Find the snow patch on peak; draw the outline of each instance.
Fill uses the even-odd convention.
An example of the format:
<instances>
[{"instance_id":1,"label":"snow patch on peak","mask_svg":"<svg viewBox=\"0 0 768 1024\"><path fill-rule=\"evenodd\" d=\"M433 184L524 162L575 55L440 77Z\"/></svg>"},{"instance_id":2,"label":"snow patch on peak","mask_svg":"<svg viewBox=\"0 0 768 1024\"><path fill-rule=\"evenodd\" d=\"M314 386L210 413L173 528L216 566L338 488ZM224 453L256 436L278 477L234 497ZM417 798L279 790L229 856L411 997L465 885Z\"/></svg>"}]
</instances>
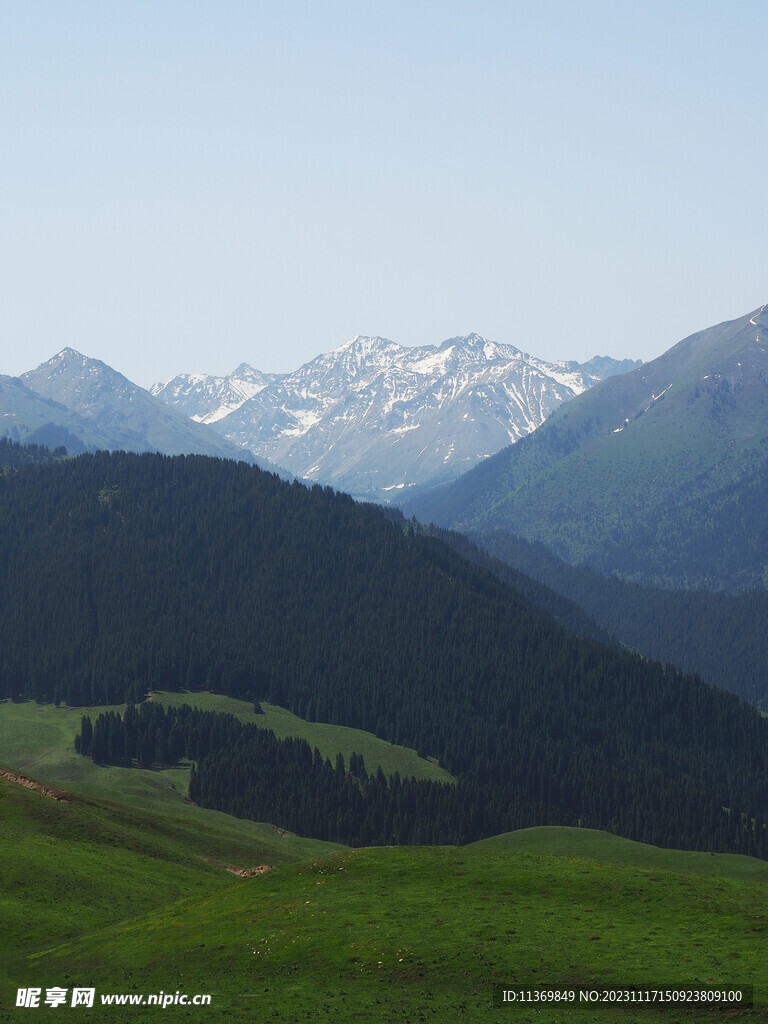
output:
<instances>
[{"instance_id":1,"label":"snow patch on peak","mask_svg":"<svg viewBox=\"0 0 768 1024\"><path fill-rule=\"evenodd\" d=\"M768 302L761 307L761 308L750 320L750 324L761 328L768 329ZM760 336L758 331L756 340L760 340Z\"/></svg>"},{"instance_id":2,"label":"snow patch on peak","mask_svg":"<svg viewBox=\"0 0 768 1024\"><path fill-rule=\"evenodd\" d=\"M592 386L598 378L580 370L576 364L551 363L533 358L514 346L501 344L474 333L444 340L440 345L404 346L378 336L358 335L285 375L263 375L242 364L243 373L201 381L182 375L156 393L167 402L212 425L228 439L302 477L319 480L361 496L383 495L389 490L451 479L497 450L529 433L563 402ZM246 379L250 397L241 398Z\"/></svg>"},{"instance_id":3,"label":"snow patch on peak","mask_svg":"<svg viewBox=\"0 0 768 1024\"><path fill-rule=\"evenodd\" d=\"M76 362L83 366L91 360L78 351L70 347L65 347L46 363L40 364L44 366L59 365L66 363Z\"/></svg>"}]
</instances>

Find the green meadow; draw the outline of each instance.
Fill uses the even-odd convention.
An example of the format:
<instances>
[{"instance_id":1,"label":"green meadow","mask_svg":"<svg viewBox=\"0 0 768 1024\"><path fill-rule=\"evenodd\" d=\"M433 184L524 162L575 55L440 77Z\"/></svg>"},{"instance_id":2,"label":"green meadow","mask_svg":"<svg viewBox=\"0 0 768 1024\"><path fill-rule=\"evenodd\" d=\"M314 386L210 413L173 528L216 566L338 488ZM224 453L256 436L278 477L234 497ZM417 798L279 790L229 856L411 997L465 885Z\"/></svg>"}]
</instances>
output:
<instances>
[{"instance_id":1,"label":"green meadow","mask_svg":"<svg viewBox=\"0 0 768 1024\"><path fill-rule=\"evenodd\" d=\"M244 721L272 731L279 738L293 737L306 740L310 747L318 749L323 756L335 762L336 753L342 753L348 765L351 753L362 754L368 773L375 773L379 766L387 777L397 772L402 776L442 782L454 782L453 776L439 766L434 759L422 757L413 749L390 743L362 730L330 724L309 722L278 706L262 702L263 715L255 715L249 702L242 701L223 695L203 692L187 693L155 692L152 698L166 705L190 704L203 710L230 713Z\"/></svg>"},{"instance_id":2,"label":"green meadow","mask_svg":"<svg viewBox=\"0 0 768 1024\"><path fill-rule=\"evenodd\" d=\"M606 1022L768 1020L768 864L744 857L660 850L598 831L550 828L529 829L462 847L348 849L288 835L271 825L243 822L185 803L184 772L101 769L69 750L81 711L5 703L0 706L0 763L68 791L71 799L61 802L0 779L0 906L3 956L0 962L0 1019L129 1022L180 1021L283 1022L339 1021ZM569 988L754 987L755 1008L738 1010L576 1003L494 1006L495 989L544 986ZM95 987L97 1006L16 1008L18 988ZM100 1006L101 995L162 993L210 994L211 1006ZM223 867L248 868L266 864L273 870L250 878L237 878Z\"/></svg>"}]
</instances>

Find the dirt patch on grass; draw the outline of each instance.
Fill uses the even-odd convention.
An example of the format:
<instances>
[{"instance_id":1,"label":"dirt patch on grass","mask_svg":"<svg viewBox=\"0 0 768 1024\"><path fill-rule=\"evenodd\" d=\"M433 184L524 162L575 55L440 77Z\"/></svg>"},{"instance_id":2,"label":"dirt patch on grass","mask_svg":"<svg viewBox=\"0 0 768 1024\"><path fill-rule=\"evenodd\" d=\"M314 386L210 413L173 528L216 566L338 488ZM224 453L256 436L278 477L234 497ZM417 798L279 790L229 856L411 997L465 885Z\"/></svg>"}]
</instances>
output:
<instances>
[{"instance_id":1,"label":"dirt patch on grass","mask_svg":"<svg viewBox=\"0 0 768 1024\"><path fill-rule=\"evenodd\" d=\"M41 793L43 795L52 799L63 802L71 802L71 797L63 791L46 785L29 778L18 773L0 768L0 777Z\"/></svg>"},{"instance_id":2,"label":"dirt patch on grass","mask_svg":"<svg viewBox=\"0 0 768 1024\"><path fill-rule=\"evenodd\" d=\"M271 865L261 865L250 868L239 868L226 865L225 870L239 877L248 878L263 874L271 870Z\"/></svg>"},{"instance_id":3,"label":"dirt patch on grass","mask_svg":"<svg viewBox=\"0 0 768 1024\"><path fill-rule=\"evenodd\" d=\"M208 863L211 863L241 878L251 878L265 873L271 870L273 866L267 865L261 865L249 868L242 868L234 866L222 864L208 857L204 857L203 860Z\"/></svg>"}]
</instances>

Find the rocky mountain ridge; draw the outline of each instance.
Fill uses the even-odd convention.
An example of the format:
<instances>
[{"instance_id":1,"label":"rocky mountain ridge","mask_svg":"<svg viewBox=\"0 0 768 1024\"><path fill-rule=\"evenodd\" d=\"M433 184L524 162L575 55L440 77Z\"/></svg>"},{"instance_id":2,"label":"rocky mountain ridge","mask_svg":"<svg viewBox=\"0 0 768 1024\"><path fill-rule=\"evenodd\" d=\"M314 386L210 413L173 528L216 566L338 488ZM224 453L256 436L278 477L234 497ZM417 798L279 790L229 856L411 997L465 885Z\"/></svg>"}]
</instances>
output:
<instances>
[{"instance_id":1,"label":"rocky mountain ridge","mask_svg":"<svg viewBox=\"0 0 768 1024\"><path fill-rule=\"evenodd\" d=\"M226 378L179 373L172 381L150 388L155 396L209 424L230 441L307 479L330 484L359 496L385 499L416 486L432 485L456 478L465 470L536 429L556 407L593 386L602 377L636 367L638 362L596 356L587 369L574 362L547 362L516 349L473 334L449 339L438 346L404 347L380 337L357 336L335 350L319 356L292 373L268 377L244 363Z\"/></svg>"}]
</instances>

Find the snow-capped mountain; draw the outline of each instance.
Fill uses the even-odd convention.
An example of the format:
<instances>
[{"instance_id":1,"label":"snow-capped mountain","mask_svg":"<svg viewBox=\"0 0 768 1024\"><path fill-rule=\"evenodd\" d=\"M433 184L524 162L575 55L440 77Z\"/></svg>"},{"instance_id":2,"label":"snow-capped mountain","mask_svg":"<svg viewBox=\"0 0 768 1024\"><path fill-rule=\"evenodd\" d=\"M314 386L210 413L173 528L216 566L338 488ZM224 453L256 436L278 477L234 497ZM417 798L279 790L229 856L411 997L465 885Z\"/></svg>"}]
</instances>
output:
<instances>
[{"instance_id":1,"label":"snow-capped mountain","mask_svg":"<svg viewBox=\"0 0 768 1024\"><path fill-rule=\"evenodd\" d=\"M219 377L202 374L179 374L165 384L156 383L149 392L198 422L213 423L239 408L243 403L269 385L281 379L282 375L274 374L264 374L243 362L229 376Z\"/></svg>"},{"instance_id":2,"label":"snow-capped mountain","mask_svg":"<svg viewBox=\"0 0 768 1024\"><path fill-rule=\"evenodd\" d=\"M13 429L5 431L22 440L40 437L45 441L49 435L74 452L89 449L120 449L137 452L160 451L169 454L204 454L227 458L243 458L244 453L208 427L198 423L153 397L147 392L101 361L85 356L71 348L65 348L51 359L23 375L1 393L0 398L18 411L13 420ZM32 433L44 423L48 433L44 436ZM22 409L18 402L22 393L28 398Z\"/></svg>"},{"instance_id":3,"label":"snow-capped mountain","mask_svg":"<svg viewBox=\"0 0 768 1024\"><path fill-rule=\"evenodd\" d=\"M155 385L151 393L205 421L231 441L305 479L326 483L360 496L393 498L414 485L431 485L454 479L479 461L534 430L559 405L592 386L599 378L635 367L635 361L597 360L601 371L589 373L576 363L550 363L473 334L444 341L440 346L404 347L382 338L359 336L290 373L262 384L265 378L249 367L239 367L228 379L179 375L166 385ZM233 395L243 388L244 368L251 372L253 393L232 410Z\"/></svg>"}]
</instances>

